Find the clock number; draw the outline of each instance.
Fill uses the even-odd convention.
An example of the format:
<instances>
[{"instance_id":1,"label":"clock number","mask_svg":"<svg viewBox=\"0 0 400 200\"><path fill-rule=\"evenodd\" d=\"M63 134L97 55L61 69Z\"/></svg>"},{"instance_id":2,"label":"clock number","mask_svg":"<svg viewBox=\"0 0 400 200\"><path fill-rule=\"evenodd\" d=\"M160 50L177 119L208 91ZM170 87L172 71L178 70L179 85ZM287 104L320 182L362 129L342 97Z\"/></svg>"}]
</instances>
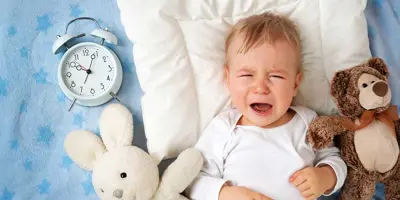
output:
<instances>
[{"instance_id":1,"label":"clock number","mask_svg":"<svg viewBox=\"0 0 400 200\"><path fill-rule=\"evenodd\" d=\"M67 66L71 67L69 61L67 61L66 64Z\"/></svg>"},{"instance_id":2,"label":"clock number","mask_svg":"<svg viewBox=\"0 0 400 200\"><path fill-rule=\"evenodd\" d=\"M71 68L75 68L76 66L76 62L71 62L69 66Z\"/></svg>"},{"instance_id":3,"label":"clock number","mask_svg":"<svg viewBox=\"0 0 400 200\"><path fill-rule=\"evenodd\" d=\"M66 77L71 78L72 74L71 72L67 72L66 75Z\"/></svg>"},{"instance_id":4,"label":"clock number","mask_svg":"<svg viewBox=\"0 0 400 200\"><path fill-rule=\"evenodd\" d=\"M71 88L75 87L76 85L74 81L72 81L71 84Z\"/></svg>"},{"instance_id":5,"label":"clock number","mask_svg":"<svg viewBox=\"0 0 400 200\"><path fill-rule=\"evenodd\" d=\"M103 56L103 59L105 63L106 61L106 56Z\"/></svg>"},{"instance_id":6,"label":"clock number","mask_svg":"<svg viewBox=\"0 0 400 200\"><path fill-rule=\"evenodd\" d=\"M96 56L97 58L98 56L98 51L95 52Z\"/></svg>"},{"instance_id":7,"label":"clock number","mask_svg":"<svg viewBox=\"0 0 400 200\"><path fill-rule=\"evenodd\" d=\"M111 65L108 65L109 69L109 73L110 71L111 73L112 69Z\"/></svg>"},{"instance_id":8,"label":"clock number","mask_svg":"<svg viewBox=\"0 0 400 200\"><path fill-rule=\"evenodd\" d=\"M79 58L78 54L74 54L74 56L75 60L79 60Z\"/></svg>"},{"instance_id":9,"label":"clock number","mask_svg":"<svg viewBox=\"0 0 400 200\"><path fill-rule=\"evenodd\" d=\"M81 88L80 93L82 93L83 87L84 86L80 86L80 90Z\"/></svg>"},{"instance_id":10,"label":"clock number","mask_svg":"<svg viewBox=\"0 0 400 200\"><path fill-rule=\"evenodd\" d=\"M110 77L108 76L107 75L107 80L110 81Z\"/></svg>"},{"instance_id":11,"label":"clock number","mask_svg":"<svg viewBox=\"0 0 400 200\"><path fill-rule=\"evenodd\" d=\"M95 59L96 57L95 53L94 55L93 53L91 56L91 59Z\"/></svg>"},{"instance_id":12,"label":"clock number","mask_svg":"<svg viewBox=\"0 0 400 200\"><path fill-rule=\"evenodd\" d=\"M90 55L89 54L89 50L85 48L83 51L83 55L86 56Z\"/></svg>"},{"instance_id":13,"label":"clock number","mask_svg":"<svg viewBox=\"0 0 400 200\"><path fill-rule=\"evenodd\" d=\"M95 94L95 91L92 87L90 91L91 94Z\"/></svg>"},{"instance_id":14,"label":"clock number","mask_svg":"<svg viewBox=\"0 0 400 200\"><path fill-rule=\"evenodd\" d=\"M104 90L105 87L103 83L99 84L103 87L100 89Z\"/></svg>"},{"instance_id":15,"label":"clock number","mask_svg":"<svg viewBox=\"0 0 400 200\"><path fill-rule=\"evenodd\" d=\"M76 69L79 71L83 70L82 69L81 65L77 65L79 66L76 66Z\"/></svg>"}]
</instances>

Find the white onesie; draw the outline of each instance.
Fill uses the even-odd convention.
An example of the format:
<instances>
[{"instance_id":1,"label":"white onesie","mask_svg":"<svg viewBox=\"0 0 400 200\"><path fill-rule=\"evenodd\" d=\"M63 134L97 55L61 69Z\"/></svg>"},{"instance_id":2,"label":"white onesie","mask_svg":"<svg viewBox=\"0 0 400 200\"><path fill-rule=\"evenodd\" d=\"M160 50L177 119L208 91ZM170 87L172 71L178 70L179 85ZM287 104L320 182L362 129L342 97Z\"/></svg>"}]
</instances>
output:
<instances>
[{"instance_id":1,"label":"white onesie","mask_svg":"<svg viewBox=\"0 0 400 200\"><path fill-rule=\"evenodd\" d=\"M187 188L186 193L190 199L197 200L218 200L219 192L223 184L228 181L237 186L243 186L277 200L298 200L303 199L300 193L289 181L290 176L297 171L309 166L318 166L322 164L330 165L336 173L337 178L337 182L333 192L337 191L343 184L346 177L347 171L346 165L339 155L339 150L331 145L329 148L315 152L306 141L306 134L309 123L317 116L315 112L304 107L295 106L290 108L297 113L288 123L278 127L267 129L254 126L241 126L237 124L242 115L235 108L222 113L213 119L209 126L205 130L195 147L203 154L205 161L202 171L194 182Z\"/></svg>"}]
</instances>

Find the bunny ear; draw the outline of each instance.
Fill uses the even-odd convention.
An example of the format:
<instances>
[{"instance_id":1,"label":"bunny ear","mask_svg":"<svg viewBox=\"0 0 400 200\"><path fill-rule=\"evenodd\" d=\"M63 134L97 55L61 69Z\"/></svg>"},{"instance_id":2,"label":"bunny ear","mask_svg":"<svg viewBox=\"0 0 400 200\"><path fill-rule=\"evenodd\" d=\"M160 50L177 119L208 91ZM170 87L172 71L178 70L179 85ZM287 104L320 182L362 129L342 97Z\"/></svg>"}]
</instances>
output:
<instances>
[{"instance_id":1,"label":"bunny ear","mask_svg":"<svg viewBox=\"0 0 400 200\"><path fill-rule=\"evenodd\" d=\"M103 141L105 145L108 150L118 147L123 146L131 146L133 138L133 120L132 115L128 109L122 105L118 104L111 104L105 108L101 116L100 121L100 133L102 137Z\"/></svg>"},{"instance_id":2,"label":"bunny ear","mask_svg":"<svg viewBox=\"0 0 400 200\"><path fill-rule=\"evenodd\" d=\"M93 133L88 131L75 131L68 134L65 139L64 144L64 148L68 156L78 165L82 168L92 172L94 164L98 157L104 154L106 150L100 138Z\"/></svg>"}]
</instances>

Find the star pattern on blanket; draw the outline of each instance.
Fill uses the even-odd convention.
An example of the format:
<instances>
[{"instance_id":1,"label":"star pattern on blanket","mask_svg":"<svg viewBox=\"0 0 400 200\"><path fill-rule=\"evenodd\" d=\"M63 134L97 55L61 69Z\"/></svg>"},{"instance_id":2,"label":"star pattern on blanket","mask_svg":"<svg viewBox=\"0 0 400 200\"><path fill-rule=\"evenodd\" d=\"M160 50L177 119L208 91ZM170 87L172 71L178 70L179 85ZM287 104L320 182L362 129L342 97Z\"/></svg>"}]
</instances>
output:
<instances>
[{"instance_id":1,"label":"star pattern on blanket","mask_svg":"<svg viewBox=\"0 0 400 200\"><path fill-rule=\"evenodd\" d=\"M8 143L10 143L10 149L15 150L17 150L19 146L18 140L12 140Z\"/></svg>"},{"instance_id":2,"label":"star pattern on blanket","mask_svg":"<svg viewBox=\"0 0 400 200\"><path fill-rule=\"evenodd\" d=\"M43 69L45 68L41 68L39 72L35 73L33 76L36 81L37 84L41 83L42 84L46 84L48 83L46 79L48 75L48 73Z\"/></svg>"},{"instance_id":3,"label":"star pattern on blanket","mask_svg":"<svg viewBox=\"0 0 400 200\"><path fill-rule=\"evenodd\" d=\"M23 58L28 58L28 55L29 51L28 50L25 46L21 48L20 51L20 56Z\"/></svg>"},{"instance_id":4,"label":"star pattern on blanket","mask_svg":"<svg viewBox=\"0 0 400 200\"><path fill-rule=\"evenodd\" d=\"M53 139L55 135L55 133L51 130L50 126L46 125L44 126L40 126L38 129L39 135L38 133L37 141L40 142L44 143L48 145L50 144Z\"/></svg>"},{"instance_id":5,"label":"star pattern on blanket","mask_svg":"<svg viewBox=\"0 0 400 200\"><path fill-rule=\"evenodd\" d=\"M44 179L41 184L38 185L37 188L40 194L48 194L49 190L51 186L51 184L45 179Z\"/></svg>"},{"instance_id":6,"label":"star pattern on blanket","mask_svg":"<svg viewBox=\"0 0 400 200\"><path fill-rule=\"evenodd\" d=\"M32 161L27 159L27 160L24 161L23 165L25 170L28 171L32 171Z\"/></svg>"},{"instance_id":7,"label":"star pattern on blanket","mask_svg":"<svg viewBox=\"0 0 400 200\"><path fill-rule=\"evenodd\" d=\"M92 179L90 173L87 177L87 179L85 181L81 182L81 186L83 187L86 197L87 196L90 194L95 193L92 183Z\"/></svg>"},{"instance_id":8,"label":"star pattern on blanket","mask_svg":"<svg viewBox=\"0 0 400 200\"><path fill-rule=\"evenodd\" d=\"M3 193L0 197L0 200L13 200L13 199L15 195L15 193L10 191L6 188L3 189Z\"/></svg>"},{"instance_id":9,"label":"star pattern on blanket","mask_svg":"<svg viewBox=\"0 0 400 200\"><path fill-rule=\"evenodd\" d=\"M7 94L7 90L8 82L0 77L0 96L5 96L6 98Z\"/></svg>"},{"instance_id":10,"label":"star pattern on blanket","mask_svg":"<svg viewBox=\"0 0 400 200\"><path fill-rule=\"evenodd\" d=\"M46 30L53 26L53 25L50 21L49 15L47 14L43 14L45 15L37 16L37 24L38 22L36 29L38 31L48 31Z\"/></svg>"},{"instance_id":11,"label":"star pattern on blanket","mask_svg":"<svg viewBox=\"0 0 400 200\"><path fill-rule=\"evenodd\" d=\"M10 26L8 29L7 33L9 37L11 37L15 35L16 35L17 32L15 27L14 26Z\"/></svg>"},{"instance_id":12,"label":"star pattern on blanket","mask_svg":"<svg viewBox=\"0 0 400 200\"><path fill-rule=\"evenodd\" d=\"M77 126L82 127L82 123L85 121L81 112L79 113L74 113L73 120L73 124L75 125L79 125Z\"/></svg>"},{"instance_id":13,"label":"star pattern on blanket","mask_svg":"<svg viewBox=\"0 0 400 200\"><path fill-rule=\"evenodd\" d=\"M20 114L28 112L27 111L27 103L25 100L21 102L23 103L20 104Z\"/></svg>"},{"instance_id":14,"label":"star pattern on blanket","mask_svg":"<svg viewBox=\"0 0 400 200\"><path fill-rule=\"evenodd\" d=\"M79 4L74 4L76 5L70 5L70 11L71 9L70 15L73 17L78 17L82 15L83 14L83 10L81 9Z\"/></svg>"},{"instance_id":15,"label":"star pattern on blanket","mask_svg":"<svg viewBox=\"0 0 400 200\"><path fill-rule=\"evenodd\" d=\"M68 155L64 155L62 158L62 167L66 169L69 169L73 162L72 161Z\"/></svg>"}]
</instances>

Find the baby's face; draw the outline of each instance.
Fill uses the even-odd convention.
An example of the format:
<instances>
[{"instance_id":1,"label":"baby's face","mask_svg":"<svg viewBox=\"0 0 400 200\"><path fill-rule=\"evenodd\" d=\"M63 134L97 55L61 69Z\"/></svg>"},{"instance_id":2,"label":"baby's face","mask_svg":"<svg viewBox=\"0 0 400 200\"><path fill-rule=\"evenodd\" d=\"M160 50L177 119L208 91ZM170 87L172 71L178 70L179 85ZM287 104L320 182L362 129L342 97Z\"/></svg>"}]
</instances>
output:
<instances>
[{"instance_id":1,"label":"baby's face","mask_svg":"<svg viewBox=\"0 0 400 200\"><path fill-rule=\"evenodd\" d=\"M297 62L295 51L286 41L280 40L275 42L275 46L267 43L251 49L245 54L237 53L242 44L242 38L236 38L229 47L227 55L228 63L226 69L226 78L227 86L231 95L233 104L243 115L242 124L249 125L255 125L261 127L272 127L281 120L289 108L291 104L293 97L297 94L298 88L302 78L297 66Z\"/></svg>"}]
</instances>

